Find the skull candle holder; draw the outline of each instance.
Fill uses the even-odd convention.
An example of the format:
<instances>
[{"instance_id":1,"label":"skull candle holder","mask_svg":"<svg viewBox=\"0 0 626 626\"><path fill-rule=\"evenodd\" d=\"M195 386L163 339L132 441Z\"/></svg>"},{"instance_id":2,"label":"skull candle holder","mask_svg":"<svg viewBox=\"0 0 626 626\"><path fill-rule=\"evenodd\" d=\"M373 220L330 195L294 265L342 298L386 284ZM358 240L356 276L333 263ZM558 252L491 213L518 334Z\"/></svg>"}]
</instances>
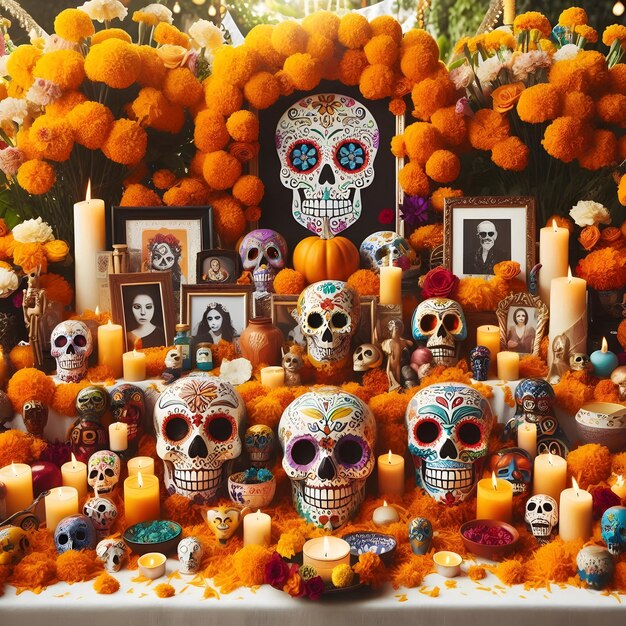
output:
<instances>
[{"instance_id":1,"label":"skull candle holder","mask_svg":"<svg viewBox=\"0 0 626 626\"><path fill-rule=\"evenodd\" d=\"M243 237L239 248L239 252L244 270L251 272L256 292L261 293L270 293L274 291L273 285L276 274L285 267L288 250L286 240L277 232L270 229L255 229Z\"/></svg>"},{"instance_id":2,"label":"skull candle holder","mask_svg":"<svg viewBox=\"0 0 626 626\"><path fill-rule=\"evenodd\" d=\"M51 336L51 355L57 361L57 376L64 382L78 382L84 378L88 364L88 359L93 349L93 343L90 329L81 321L69 320L60 323L54 329Z\"/></svg>"}]
</instances>

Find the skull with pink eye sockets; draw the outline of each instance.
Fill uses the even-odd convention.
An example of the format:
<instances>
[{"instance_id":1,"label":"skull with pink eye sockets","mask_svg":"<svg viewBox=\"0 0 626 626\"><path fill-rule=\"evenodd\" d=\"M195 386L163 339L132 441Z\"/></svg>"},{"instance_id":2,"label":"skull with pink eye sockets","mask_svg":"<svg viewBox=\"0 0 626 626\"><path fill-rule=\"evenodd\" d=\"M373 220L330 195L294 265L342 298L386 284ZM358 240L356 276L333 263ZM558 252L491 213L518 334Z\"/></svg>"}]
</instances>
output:
<instances>
[{"instance_id":1,"label":"skull with pink eye sockets","mask_svg":"<svg viewBox=\"0 0 626 626\"><path fill-rule=\"evenodd\" d=\"M88 364L88 359L93 349L93 342L90 330L82 321L69 320L60 323L54 329L51 336L51 355L57 362L57 377L65 382L78 382L84 378Z\"/></svg>"},{"instance_id":2,"label":"skull with pink eye sockets","mask_svg":"<svg viewBox=\"0 0 626 626\"><path fill-rule=\"evenodd\" d=\"M270 293L274 291L273 285L276 274L285 267L288 251L287 244L283 236L271 229L255 229L243 237L239 248L239 252L244 270L251 272L256 291L262 293Z\"/></svg>"}]
</instances>

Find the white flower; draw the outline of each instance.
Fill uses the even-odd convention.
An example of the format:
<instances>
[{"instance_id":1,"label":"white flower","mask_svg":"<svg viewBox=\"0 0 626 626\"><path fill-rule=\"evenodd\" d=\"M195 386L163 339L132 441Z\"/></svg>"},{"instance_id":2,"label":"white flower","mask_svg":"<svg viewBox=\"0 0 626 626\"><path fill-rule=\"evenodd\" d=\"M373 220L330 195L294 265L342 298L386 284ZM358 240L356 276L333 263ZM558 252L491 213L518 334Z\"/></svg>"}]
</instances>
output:
<instances>
[{"instance_id":1,"label":"white flower","mask_svg":"<svg viewBox=\"0 0 626 626\"><path fill-rule=\"evenodd\" d=\"M69 49L74 50L78 50L78 44L64 39L54 33L53 35L46 36L45 42L43 48L43 52L46 53L55 51L60 50L67 50Z\"/></svg>"},{"instance_id":2,"label":"white flower","mask_svg":"<svg viewBox=\"0 0 626 626\"><path fill-rule=\"evenodd\" d=\"M504 66L506 64L496 55L481 62L476 71L477 77L482 84L492 82L497 78L500 71Z\"/></svg>"},{"instance_id":3,"label":"white flower","mask_svg":"<svg viewBox=\"0 0 626 626\"><path fill-rule=\"evenodd\" d=\"M41 106L46 106L61 97L62 91L60 87L54 82L41 78L36 78L26 94L26 99L29 101Z\"/></svg>"},{"instance_id":4,"label":"white flower","mask_svg":"<svg viewBox=\"0 0 626 626\"><path fill-rule=\"evenodd\" d=\"M126 16L129 10L118 0L88 0L83 5L78 8L88 14L91 19L101 23L115 19L123 20Z\"/></svg>"},{"instance_id":5,"label":"white flower","mask_svg":"<svg viewBox=\"0 0 626 626\"><path fill-rule=\"evenodd\" d=\"M552 64L550 56L547 52L540 50L534 50L528 52L515 55L512 60L511 68L516 79L520 81L525 81L529 75L534 73L541 68L549 68Z\"/></svg>"},{"instance_id":6,"label":"white flower","mask_svg":"<svg viewBox=\"0 0 626 626\"><path fill-rule=\"evenodd\" d=\"M7 269L3 267L0 267L0 297L5 297L9 295L15 291L19 285L19 281L16 273L12 270Z\"/></svg>"},{"instance_id":7,"label":"white flower","mask_svg":"<svg viewBox=\"0 0 626 626\"><path fill-rule=\"evenodd\" d=\"M21 99L10 97L8 97L1 101L0 102L0 123L13 121L19 125L23 124L24 120L29 116L29 110L28 103L25 99Z\"/></svg>"},{"instance_id":8,"label":"white flower","mask_svg":"<svg viewBox=\"0 0 626 626\"><path fill-rule=\"evenodd\" d=\"M218 27L209 20L198 20L189 28L188 33L201 48L206 48L207 50L211 50L221 45L224 41L222 32L219 27Z\"/></svg>"},{"instance_id":9,"label":"white flower","mask_svg":"<svg viewBox=\"0 0 626 626\"><path fill-rule=\"evenodd\" d=\"M554 61L568 60L576 57L581 49L575 44L566 44L557 51L553 56Z\"/></svg>"},{"instance_id":10,"label":"white flower","mask_svg":"<svg viewBox=\"0 0 626 626\"><path fill-rule=\"evenodd\" d=\"M23 153L17 148L10 146L0 151L0 169L6 176L11 177L15 176L20 166L25 160Z\"/></svg>"},{"instance_id":11,"label":"white flower","mask_svg":"<svg viewBox=\"0 0 626 626\"><path fill-rule=\"evenodd\" d=\"M39 218L27 220L14 227L12 231L15 241L22 243L45 243L54 239L52 229L47 223L43 221L41 217L37 217Z\"/></svg>"},{"instance_id":12,"label":"white flower","mask_svg":"<svg viewBox=\"0 0 626 626\"><path fill-rule=\"evenodd\" d=\"M450 78L453 82L457 90L458 89L464 89L470 85L474 78L474 74L472 70L466 62L464 64L450 71Z\"/></svg>"},{"instance_id":13,"label":"white flower","mask_svg":"<svg viewBox=\"0 0 626 626\"><path fill-rule=\"evenodd\" d=\"M580 201L570 210L569 214L576 224L580 227L595 225L600 224L611 224L611 217L608 209L601 204L593 201Z\"/></svg>"},{"instance_id":14,"label":"white flower","mask_svg":"<svg viewBox=\"0 0 626 626\"><path fill-rule=\"evenodd\" d=\"M173 22L173 16L171 10L165 6L157 3L148 5L140 10L141 13L147 13L156 16L160 22L166 22L170 24Z\"/></svg>"},{"instance_id":15,"label":"white flower","mask_svg":"<svg viewBox=\"0 0 626 626\"><path fill-rule=\"evenodd\" d=\"M9 55L2 55L4 56L0 56L0 76L6 76L8 75L7 66Z\"/></svg>"}]
</instances>

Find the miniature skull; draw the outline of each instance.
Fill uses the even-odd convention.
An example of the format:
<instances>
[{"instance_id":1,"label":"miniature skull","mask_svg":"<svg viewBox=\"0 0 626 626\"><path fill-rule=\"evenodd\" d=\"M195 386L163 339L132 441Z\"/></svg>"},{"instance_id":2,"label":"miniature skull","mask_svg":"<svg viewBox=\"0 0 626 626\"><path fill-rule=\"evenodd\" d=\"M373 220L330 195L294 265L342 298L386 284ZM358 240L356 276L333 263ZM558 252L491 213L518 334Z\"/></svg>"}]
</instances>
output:
<instances>
[{"instance_id":1,"label":"miniature skull","mask_svg":"<svg viewBox=\"0 0 626 626\"><path fill-rule=\"evenodd\" d=\"M255 229L243 237L239 248L239 252L244 270L251 272L256 291L260 293L274 292L273 285L275 276L285 265L288 252L287 244L282 235L272 229Z\"/></svg>"},{"instance_id":2,"label":"miniature skull","mask_svg":"<svg viewBox=\"0 0 626 626\"><path fill-rule=\"evenodd\" d=\"M29 434L38 437L43 437L44 430L48 420L48 407L41 402L36 400L30 400L24 403L22 412L24 424Z\"/></svg>"},{"instance_id":3,"label":"miniature skull","mask_svg":"<svg viewBox=\"0 0 626 626\"><path fill-rule=\"evenodd\" d=\"M275 439L273 430L267 426L262 424L257 424L248 428L245 433L244 446L249 457L252 467L267 467L274 450Z\"/></svg>"},{"instance_id":4,"label":"miniature skull","mask_svg":"<svg viewBox=\"0 0 626 626\"><path fill-rule=\"evenodd\" d=\"M375 461L376 421L369 407L357 397L334 387L322 387L297 398L283 412L279 425L278 436L284 452L282 465L291 482L294 505L298 514L310 523L334 530L346 523L359 507L363 499L366 481L374 469Z\"/></svg>"},{"instance_id":5,"label":"miniature skull","mask_svg":"<svg viewBox=\"0 0 626 626\"><path fill-rule=\"evenodd\" d=\"M601 527L602 537L609 551L612 555L617 556L626 551L626 507L620 506L614 506L607 509L604 513L601 520Z\"/></svg>"},{"instance_id":6,"label":"miniature skull","mask_svg":"<svg viewBox=\"0 0 626 626\"><path fill-rule=\"evenodd\" d=\"M245 513L246 509L242 510L231 506L221 506L207 511L207 519L209 527L215 535L221 544L225 544L229 538L231 538L237 529Z\"/></svg>"},{"instance_id":7,"label":"miniature skull","mask_svg":"<svg viewBox=\"0 0 626 626\"><path fill-rule=\"evenodd\" d=\"M620 401L626 400L626 365L616 367L611 374L610 378L613 383L618 386L618 396Z\"/></svg>"},{"instance_id":8,"label":"miniature skull","mask_svg":"<svg viewBox=\"0 0 626 626\"><path fill-rule=\"evenodd\" d=\"M179 542L177 550L179 562L179 570L181 574L196 574L200 568L203 552L202 546L196 537L186 537Z\"/></svg>"},{"instance_id":9,"label":"miniature skull","mask_svg":"<svg viewBox=\"0 0 626 626\"><path fill-rule=\"evenodd\" d=\"M77 395L76 400L76 408L77 412L81 417L86 418L100 420L104 415L106 411L108 403L108 393L104 387L95 385L91 385L80 390Z\"/></svg>"},{"instance_id":10,"label":"miniature skull","mask_svg":"<svg viewBox=\"0 0 626 626\"><path fill-rule=\"evenodd\" d=\"M346 283L341 281L322 281L311 284L302 291L298 300L296 311L300 328L306 338L308 355L313 365L318 368L327 363L343 363L349 358L351 339L357 330L360 317L359 295Z\"/></svg>"},{"instance_id":11,"label":"miniature skull","mask_svg":"<svg viewBox=\"0 0 626 626\"><path fill-rule=\"evenodd\" d=\"M280 118L276 128L275 143L281 167L280 180L285 187L293 191L292 210L293 217L300 225L317 234L322 232L323 222L327 220L331 232L336 235L358 221L362 211L361 190L371 185L374 178L374 161L379 146L380 136L378 126L370 111L360 102L348 96L330 93L307 95L287 109Z\"/></svg>"},{"instance_id":12,"label":"miniature skull","mask_svg":"<svg viewBox=\"0 0 626 626\"><path fill-rule=\"evenodd\" d=\"M96 545L96 555L99 560L104 563L104 567L107 572L112 573L118 572L121 568L126 556L127 547L123 540L104 539Z\"/></svg>"},{"instance_id":13,"label":"miniature skull","mask_svg":"<svg viewBox=\"0 0 626 626\"><path fill-rule=\"evenodd\" d=\"M558 506L556 500L549 495L541 494L537 494L528 499L525 510L525 521L529 530L541 545L547 543L554 532L558 523Z\"/></svg>"},{"instance_id":14,"label":"miniature skull","mask_svg":"<svg viewBox=\"0 0 626 626\"><path fill-rule=\"evenodd\" d=\"M177 348L171 348L167 353L164 362L166 368L173 370L178 370L182 369L182 358L181 351Z\"/></svg>"},{"instance_id":15,"label":"miniature skull","mask_svg":"<svg viewBox=\"0 0 626 626\"><path fill-rule=\"evenodd\" d=\"M241 454L246 415L244 402L231 384L218 377L190 376L176 381L159 395L154 411L154 421L157 440L156 452L165 464L165 484L169 494L177 493L200 503L206 503L215 499L218 489L229 474L229 470L233 460Z\"/></svg>"},{"instance_id":16,"label":"miniature skull","mask_svg":"<svg viewBox=\"0 0 626 626\"><path fill-rule=\"evenodd\" d=\"M417 485L423 487L429 495L444 504L456 504L465 500L473 490L482 473L484 459L487 453L488 440L494 420L489 403L472 387L455 383L432 384L416 394L409 403L405 417L408 433L408 446L414 461Z\"/></svg>"},{"instance_id":17,"label":"miniature skull","mask_svg":"<svg viewBox=\"0 0 626 626\"><path fill-rule=\"evenodd\" d=\"M145 396L143 390L139 387L132 384L125 383L116 386L110 392L110 406L113 419L120 422L127 424L128 432L128 447L134 450L136 449L143 430L143 422L145 411Z\"/></svg>"},{"instance_id":18,"label":"miniature skull","mask_svg":"<svg viewBox=\"0 0 626 626\"><path fill-rule=\"evenodd\" d=\"M576 559L577 571L579 577L589 588L599 590L607 586L613 577L614 570L615 566L613 558L608 550L600 546L594 545L589 545L583 547L579 552Z\"/></svg>"},{"instance_id":19,"label":"miniature skull","mask_svg":"<svg viewBox=\"0 0 626 626\"><path fill-rule=\"evenodd\" d=\"M360 250L361 263L362 267L369 269L378 274L383 265L392 265L405 270L409 269L414 259L414 254L411 248L405 239L398 234L392 231L379 231L370 235L361 243Z\"/></svg>"},{"instance_id":20,"label":"miniature skull","mask_svg":"<svg viewBox=\"0 0 626 626\"><path fill-rule=\"evenodd\" d=\"M30 544L27 536L25 532L21 527L8 525L0 528L0 566L17 564L24 556Z\"/></svg>"},{"instance_id":21,"label":"miniature skull","mask_svg":"<svg viewBox=\"0 0 626 626\"><path fill-rule=\"evenodd\" d=\"M90 330L82 321L69 320L60 323L54 329L51 336L51 356L55 358L57 363L57 376L64 382L79 382L85 375L87 369L88 359L94 347Z\"/></svg>"},{"instance_id":22,"label":"miniature skull","mask_svg":"<svg viewBox=\"0 0 626 626\"><path fill-rule=\"evenodd\" d=\"M584 371L591 372L593 369L589 356L586 353L576 352L570 355L569 360L570 369L574 371Z\"/></svg>"},{"instance_id":23,"label":"miniature skull","mask_svg":"<svg viewBox=\"0 0 626 626\"><path fill-rule=\"evenodd\" d=\"M97 533L91 521L87 516L80 514L76 514L63 518L58 524L54 533L54 540L57 551L61 554L69 550L95 549L97 542Z\"/></svg>"},{"instance_id":24,"label":"miniature skull","mask_svg":"<svg viewBox=\"0 0 626 626\"><path fill-rule=\"evenodd\" d=\"M513 448L507 448L500 450L491 456L489 460L489 471L495 473L496 477L510 482L513 486L513 491L514 495L520 495L528 493L532 477L532 461L530 456L526 450L517 447Z\"/></svg>"},{"instance_id":25,"label":"miniature skull","mask_svg":"<svg viewBox=\"0 0 626 626\"><path fill-rule=\"evenodd\" d=\"M364 372L381 366L383 361L383 353L376 345L369 343L358 346L353 355L353 370L357 372Z\"/></svg>"},{"instance_id":26,"label":"miniature skull","mask_svg":"<svg viewBox=\"0 0 626 626\"><path fill-rule=\"evenodd\" d=\"M433 355L433 362L437 365L443 365L447 367L454 366L458 360L458 350L461 341L465 340L467 333L467 326L462 307L458 302L445 298L429 298L420 303L413 314L412 325L412 332L414 339L426 342L426 346L430 349Z\"/></svg>"},{"instance_id":27,"label":"miniature skull","mask_svg":"<svg viewBox=\"0 0 626 626\"><path fill-rule=\"evenodd\" d=\"M118 514L117 507L112 501L106 498L97 495L88 499L83 506L83 514L90 518L97 533L100 539L105 537L109 532Z\"/></svg>"},{"instance_id":28,"label":"miniature skull","mask_svg":"<svg viewBox=\"0 0 626 626\"><path fill-rule=\"evenodd\" d=\"M474 380L479 381L483 381L488 380L490 362L491 360L491 355L489 349L484 346L477 346L470 351L470 366Z\"/></svg>"},{"instance_id":29,"label":"miniature skull","mask_svg":"<svg viewBox=\"0 0 626 626\"><path fill-rule=\"evenodd\" d=\"M421 517L417 517L410 521L408 531L409 539L413 553L419 555L424 555L430 550L431 542L432 544L433 532L432 524L427 518Z\"/></svg>"},{"instance_id":30,"label":"miniature skull","mask_svg":"<svg viewBox=\"0 0 626 626\"><path fill-rule=\"evenodd\" d=\"M92 455L89 459L88 466L88 484L99 493L110 493L118 482L119 480L121 465L119 457L116 453L109 450L100 450Z\"/></svg>"},{"instance_id":31,"label":"miniature skull","mask_svg":"<svg viewBox=\"0 0 626 626\"><path fill-rule=\"evenodd\" d=\"M299 353L290 351L284 354L282 360L282 366L285 371L285 382L286 386L299 386L301 383L300 371L305 363Z\"/></svg>"},{"instance_id":32,"label":"miniature skull","mask_svg":"<svg viewBox=\"0 0 626 626\"><path fill-rule=\"evenodd\" d=\"M213 358L211 348L209 343L201 343L197 345L195 361L197 368L202 371L209 371L213 369Z\"/></svg>"}]
</instances>

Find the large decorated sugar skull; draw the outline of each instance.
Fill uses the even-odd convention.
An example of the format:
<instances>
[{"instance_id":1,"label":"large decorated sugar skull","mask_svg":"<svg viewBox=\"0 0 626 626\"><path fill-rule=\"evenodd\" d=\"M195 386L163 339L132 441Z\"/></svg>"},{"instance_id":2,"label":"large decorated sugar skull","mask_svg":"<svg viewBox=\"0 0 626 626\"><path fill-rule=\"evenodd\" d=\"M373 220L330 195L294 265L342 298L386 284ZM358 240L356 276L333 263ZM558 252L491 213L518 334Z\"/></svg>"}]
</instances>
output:
<instances>
[{"instance_id":1,"label":"large decorated sugar skull","mask_svg":"<svg viewBox=\"0 0 626 626\"><path fill-rule=\"evenodd\" d=\"M398 234L392 231L378 231L368 236L361 244L360 248L361 266L378 273L383 265L391 265L402 268L404 270L409 269L414 259L415 255L406 240Z\"/></svg>"},{"instance_id":2,"label":"large decorated sugar skull","mask_svg":"<svg viewBox=\"0 0 626 626\"><path fill-rule=\"evenodd\" d=\"M291 482L294 505L298 514L309 522L330 529L338 528L348 521L363 501L366 480L373 471L375 460L376 425L374 417L368 406L355 396L333 387L323 387L298 397L283 412L279 425L278 436L284 453L282 465Z\"/></svg>"},{"instance_id":3,"label":"large decorated sugar skull","mask_svg":"<svg viewBox=\"0 0 626 626\"><path fill-rule=\"evenodd\" d=\"M285 265L288 252L287 244L283 236L271 229L256 229L244 236L239 247L239 252L244 270L251 272L256 291L262 293L270 293L274 291L273 286L275 276Z\"/></svg>"},{"instance_id":4,"label":"large decorated sugar skull","mask_svg":"<svg viewBox=\"0 0 626 626\"><path fill-rule=\"evenodd\" d=\"M338 94L325 93L309 95L288 108L279 119L276 129L275 142L280 164L280 179L284 187L293 190L292 211L293 217L300 225L317 234L321 234L324 220L328 220L329 229L335 235L358 221L362 211L361 190L371 185L374 178L374 161L379 145L380 136L377 123L368 109L354 98Z\"/></svg>"},{"instance_id":5,"label":"large decorated sugar skull","mask_svg":"<svg viewBox=\"0 0 626 626\"><path fill-rule=\"evenodd\" d=\"M242 449L242 437L245 430L246 415L244 402L231 384L218 377L190 376L173 382L159 397L154 408L154 419L157 441L156 452L165 464L165 484L169 494L177 493L202 504L214 500L220 486L227 477L232 460L240 456Z\"/></svg>"},{"instance_id":6,"label":"large decorated sugar skull","mask_svg":"<svg viewBox=\"0 0 626 626\"><path fill-rule=\"evenodd\" d=\"M412 332L414 339L425 343L432 353L434 364L448 367L453 366L457 363L460 344L467 337L467 326L462 307L458 302L445 298L430 298L421 302L415 310L412 319Z\"/></svg>"},{"instance_id":7,"label":"large decorated sugar skull","mask_svg":"<svg viewBox=\"0 0 626 626\"><path fill-rule=\"evenodd\" d=\"M145 412L145 396L143 390L134 384L124 383L113 388L110 393L110 406L113 419L120 422L127 424L128 432L128 445L131 450L136 450L139 440L143 431L143 420Z\"/></svg>"},{"instance_id":8,"label":"large decorated sugar skull","mask_svg":"<svg viewBox=\"0 0 626 626\"><path fill-rule=\"evenodd\" d=\"M601 529L602 537L610 553L617 556L626 551L626 507L620 506L614 506L607 509L604 513L601 520Z\"/></svg>"},{"instance_id":9,"label":"large decorated sugar skull","mask_svg":"<svg viewBox=\"0 0 626 626\"><path fill-rule=\"evenodd\" d=\"M118 483L121 469L121 464L119 456L116 453L109 450L101 450L96 452L89 458L88 465L88 483L97 493L110 493Z\"/></svg>"},{"instance_id":10,"label":"large decorated sugar skull","mask_svg":"<svg viewBox=\"0 0 626 626\"><path fill-rule=\"evenodd\" d=\"M358 293L344 282L327 280L314 283L305 288L300 294L295 313L301 330L306 339L309 358L315 367L321 367L327 363L343 363L349 358L351 340L358 328L360 317L360 306Z\"/></svg>"},{"instance_id":11,"label":"large decorated sugar skull","mask_svg":"<svg viewBox=\"0 0 626 626\"><path fill-rule=\"evenodd\" d=\"M489 403L472 387L456 383L431 384L416 394L408 405L405 417L408 434L408 446L414 461L417 486L423 487L430 496L444 504L456 504L465 500L473 490L482 473L483 465L487 452L488 440L494 420Z\"/></svg>"},{"instance_id":12,"label":"large decorated sugar skull","mask_svg":"<svg viewBox=\"0 0 626 626\"><path fill-rule=\"evenodd\" d=\"M87 369L88 359L93 349L93 343L91 333L88 327L82 322L74 320L70 320L59 323L54 329L51 336L51 356L56 359L57 367L57 376L64 382L78 382L84 378Z\"/></svg>"}]
</instances>

